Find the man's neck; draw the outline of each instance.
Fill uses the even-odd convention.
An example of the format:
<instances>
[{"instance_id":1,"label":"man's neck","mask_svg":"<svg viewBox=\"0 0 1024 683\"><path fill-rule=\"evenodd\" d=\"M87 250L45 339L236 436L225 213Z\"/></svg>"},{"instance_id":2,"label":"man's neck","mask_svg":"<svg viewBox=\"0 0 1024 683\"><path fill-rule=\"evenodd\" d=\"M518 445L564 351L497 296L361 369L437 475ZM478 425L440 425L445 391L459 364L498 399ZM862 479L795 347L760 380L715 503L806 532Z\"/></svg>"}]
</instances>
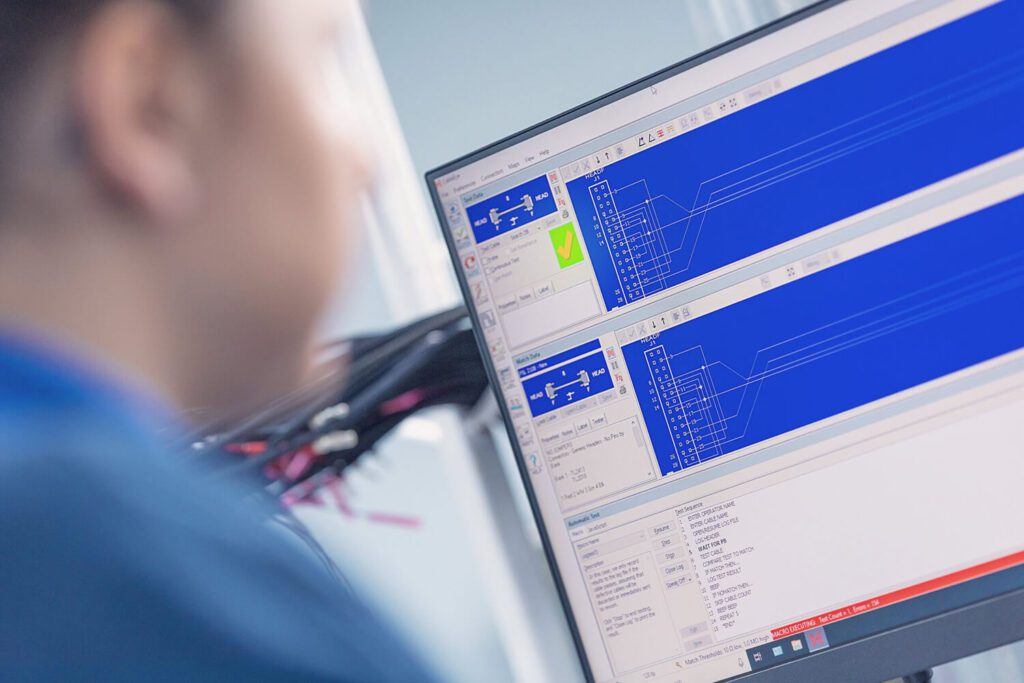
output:
<instances>
[{"instance_id":1,"label":"man's neck","mask_svg":"<svg viewBox=\"0 0 1024 683\"><path fill-rule=\"evenodd\" d=\"M0 227L0 325L58 341L74 348L110 375L138 385L179 406L184 405L183 398L176 388L168 338L161 323L159 298L154 290L152 274L145 274L146 264L133 249L103 238L83 239L76 235L65 238L63 232L31 232L23 226Z\"/></svg>"}]
</instances>

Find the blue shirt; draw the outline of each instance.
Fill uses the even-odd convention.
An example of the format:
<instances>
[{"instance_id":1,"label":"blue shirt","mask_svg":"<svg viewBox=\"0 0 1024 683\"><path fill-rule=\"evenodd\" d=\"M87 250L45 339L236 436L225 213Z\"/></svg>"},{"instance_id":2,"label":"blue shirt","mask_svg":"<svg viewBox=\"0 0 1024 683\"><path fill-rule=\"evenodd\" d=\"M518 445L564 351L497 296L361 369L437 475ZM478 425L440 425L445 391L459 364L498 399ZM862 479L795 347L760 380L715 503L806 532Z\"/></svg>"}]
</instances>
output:
<instances>
[{"instance_id":1,"label":"blue shirt","mask_svg":"<svg viewBox=\"0 0 1024 683\"><path fill-rule=\"evenodd\" d=\"M339 583L240 501L242 496L191 471L158 439L159 411L68 357L5 336L0 341L0 681L17 681L433 681L395 636Z\"/></svg>"}]
</instances>

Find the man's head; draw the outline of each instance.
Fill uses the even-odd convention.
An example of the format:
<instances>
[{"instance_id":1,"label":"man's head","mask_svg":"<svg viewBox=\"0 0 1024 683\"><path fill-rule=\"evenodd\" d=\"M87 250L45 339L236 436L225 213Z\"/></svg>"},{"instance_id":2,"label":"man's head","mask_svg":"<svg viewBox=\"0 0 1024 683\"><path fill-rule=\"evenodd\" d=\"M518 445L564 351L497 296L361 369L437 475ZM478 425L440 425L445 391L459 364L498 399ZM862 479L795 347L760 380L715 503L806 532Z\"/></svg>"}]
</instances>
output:
<instances>
[{"instance_id":1,"label":"man's head","mask_svg":"<svg viewBox=\"0 0 1024 683\"><path fill-rule=\"evenodd\" d=\"M365 171L352 142L355 130L334 106L329 75L349 13L345 3L329 0L6 0L0 6L0 323L26 324L69 336L156 384L185 407L220 411L261 399L293 382L303 371L316 319L334 287L349 233L352 211L365 185Z\"/></svg>"}]
</instances>

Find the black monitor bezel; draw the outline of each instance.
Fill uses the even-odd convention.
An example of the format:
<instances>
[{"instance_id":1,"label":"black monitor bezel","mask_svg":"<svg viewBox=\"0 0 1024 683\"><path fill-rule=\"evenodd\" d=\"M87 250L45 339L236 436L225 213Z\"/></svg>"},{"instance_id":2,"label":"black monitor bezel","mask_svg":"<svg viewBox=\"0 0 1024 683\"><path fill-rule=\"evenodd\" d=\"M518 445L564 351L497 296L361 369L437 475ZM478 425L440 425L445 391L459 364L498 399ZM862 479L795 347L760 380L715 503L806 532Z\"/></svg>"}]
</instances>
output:
<instances>
[{"instance_id":1,"label":"black monitor bezel","mask_svg":"<svg viewBox=\"0 0 1024 683\"><path fill-rule=\"evenodd\" d=\"M818 683L822 681L871 681L898 677L1024 639L1024 586L1010 592L932 617L760 671L744 673L730 680L755 681L759 683ZM431 170L424 174L428 189L456 274L461 292L467 303L472 301L467 280L459 262L458 251L449 230L445 226L445 214L435 181L473 163L714 59L848 0L819 0L810 5L675 64ZM549 565L586 680L591 683L595 681L535 494L521 447L516 438L511 416L500 392L496 370L490 357L476 310L470 303L468 308L480 352L505 425ZM913 496L908 494L907 505L913 504Z\"/></svg>"}]
</instances>

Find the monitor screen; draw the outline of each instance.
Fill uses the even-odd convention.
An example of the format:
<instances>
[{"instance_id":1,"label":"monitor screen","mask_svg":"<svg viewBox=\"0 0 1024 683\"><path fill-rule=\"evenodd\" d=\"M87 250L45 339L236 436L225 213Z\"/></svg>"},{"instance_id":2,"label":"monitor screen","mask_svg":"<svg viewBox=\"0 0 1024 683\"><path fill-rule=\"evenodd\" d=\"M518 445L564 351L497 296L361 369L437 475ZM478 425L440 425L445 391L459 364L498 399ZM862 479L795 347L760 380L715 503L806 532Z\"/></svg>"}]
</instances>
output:
<instances>
[{"instance_id":1,"label":"monitor screen","mask_svg":"<svg viewBox=\"0 0 1024 683\"><path fill-rule=\"evenodd\" d=\"M827 3L427 174L476 324L586 667L594 681L711 683L793 662L1024 587L1024 501L1021 496L1024 408L1024 2L981 0L850 0Z\"/></svg>"}]
</instances>

